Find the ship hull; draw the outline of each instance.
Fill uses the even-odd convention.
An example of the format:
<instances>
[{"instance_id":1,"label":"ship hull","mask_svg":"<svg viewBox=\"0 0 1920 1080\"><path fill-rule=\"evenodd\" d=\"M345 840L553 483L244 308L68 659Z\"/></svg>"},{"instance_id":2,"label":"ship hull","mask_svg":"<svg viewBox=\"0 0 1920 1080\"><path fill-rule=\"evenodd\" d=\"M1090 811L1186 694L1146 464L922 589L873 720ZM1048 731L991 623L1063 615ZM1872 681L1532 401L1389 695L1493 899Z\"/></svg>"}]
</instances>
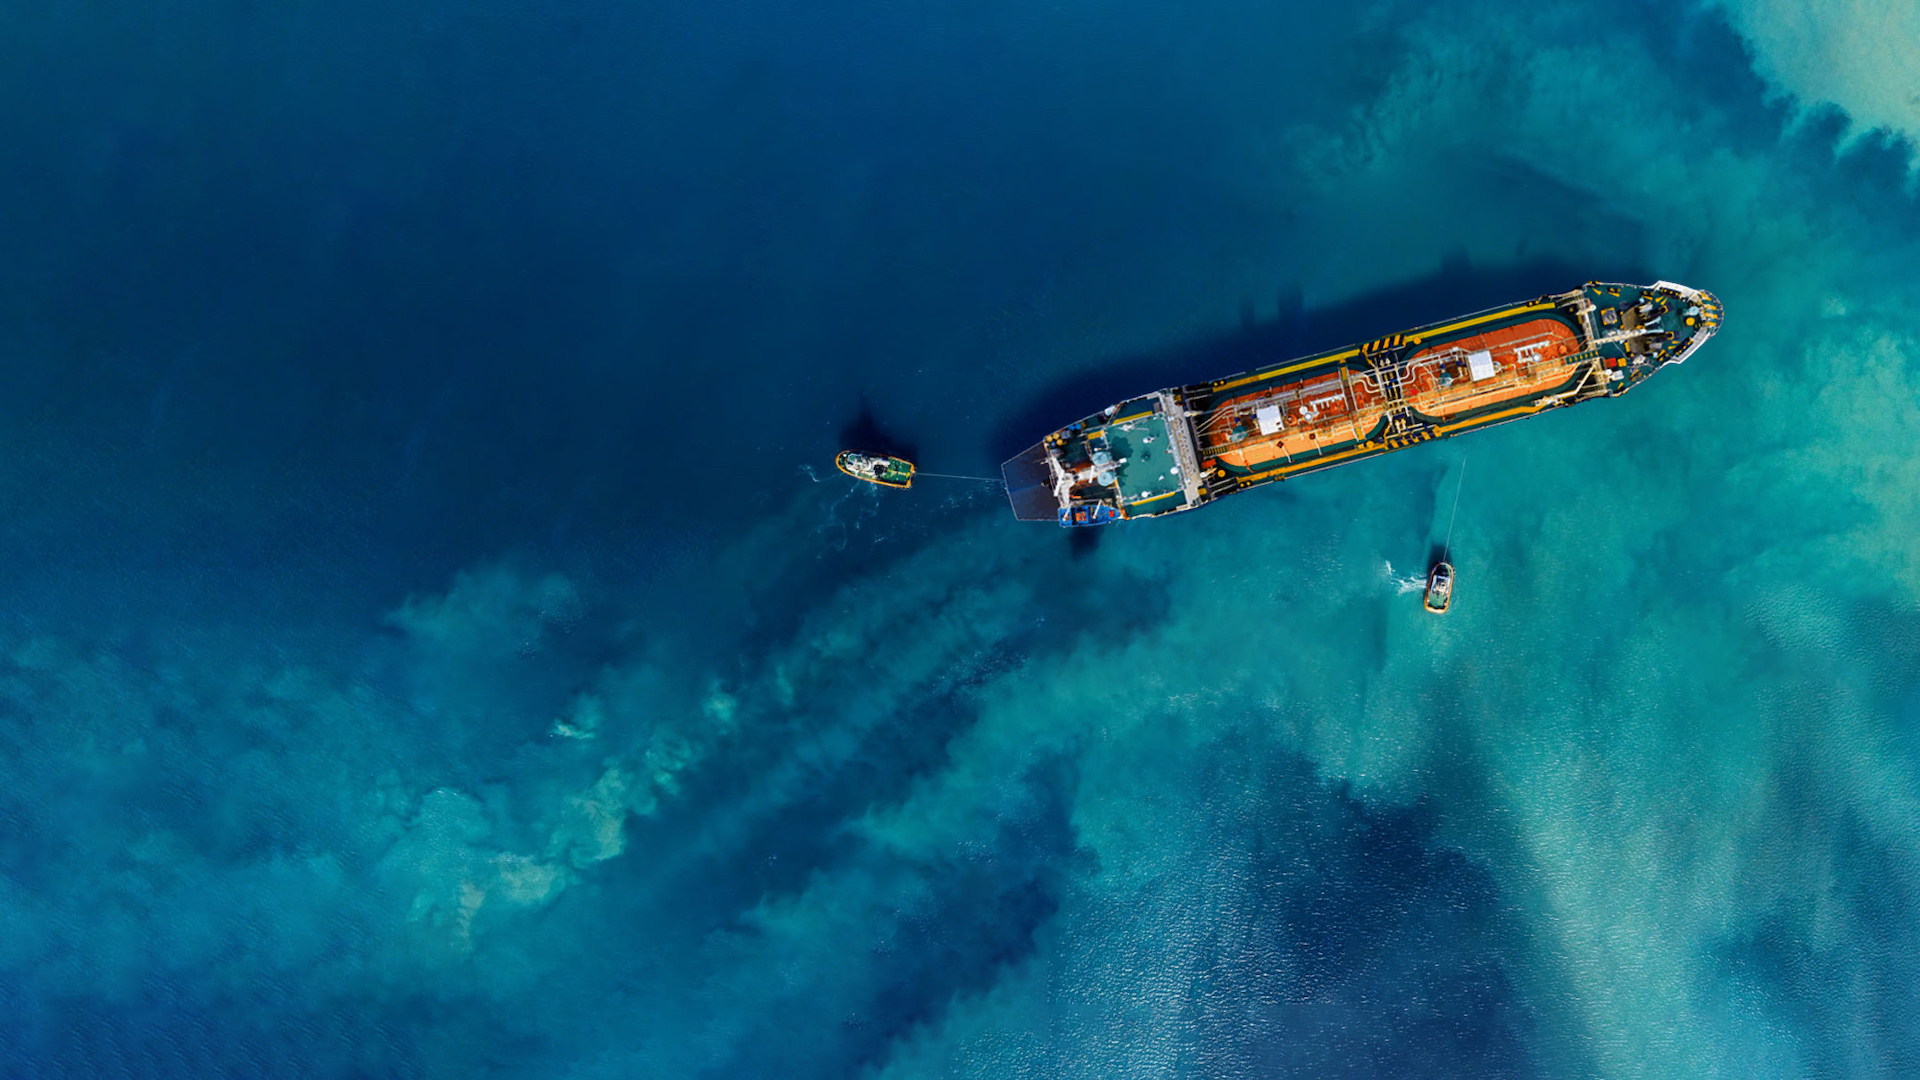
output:
<instances>
[{"instance_id":1,"label":"ship hull","mask_svg":"<svg viewBox=\"0 0 1920 1080\"><path fill-rule=\"evenodd\" d=\"M1003 473L1016 518L1076 525L1153 517L1190 510L1235 492L1350 463L1631 389L1662 367L1682 362L1718 330L1723 308L1712 294L1667 282L1641 286L1594 282L1578 289L1415 328L1404 333L1207 382L1168 388L1120 403L1055 431L1004 464Z\"/></svg>"}]
</instances>

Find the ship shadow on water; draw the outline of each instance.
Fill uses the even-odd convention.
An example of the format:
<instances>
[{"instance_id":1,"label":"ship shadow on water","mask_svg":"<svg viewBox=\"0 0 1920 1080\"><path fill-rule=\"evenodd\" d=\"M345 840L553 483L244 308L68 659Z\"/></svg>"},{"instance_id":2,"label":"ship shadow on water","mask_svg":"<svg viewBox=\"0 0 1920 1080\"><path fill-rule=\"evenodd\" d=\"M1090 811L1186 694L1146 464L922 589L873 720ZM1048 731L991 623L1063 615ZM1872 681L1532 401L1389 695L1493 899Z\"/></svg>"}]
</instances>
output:
<instances>
[{"instance_id":1,"label":"ship shadow on water","mask_svg":"<svg viewBox=\"0 0 1920 1080\"><path fill-rule=\"evenodd\" d=\"M873 413L870 403L862 395L856 416L842 427L839 433L839 444L841 448L865 453L892 456L914 462L918 462L918 450L916 445L900 437L898 433L882 425Z\"/></svg>"},{"instance_id":2,"label":"ship shadow on water","mask_svg":"<svg viewBox=\"0 0 1920 1080\"><path fill-rule=\"evenodd\" d=\"M990 448L996 460L1004 462L1059 427L1128 398L1162 388L1222 378L1270 364L1362 342L1459 315L1572 288L1591 280L1650 282L1663 275L1625 263L1586 264L1544 259L1500 268L1475 267L1462 257L1453 257L1432 274L1324 307L1306 308L1297 286L1280 290L1277 318L1261 321L1251 304L1243 305L1240 331L1175 345L1149 353L1117 357L1046 386L1006 416L992 433Z\"/></svg>"}]
</instances>

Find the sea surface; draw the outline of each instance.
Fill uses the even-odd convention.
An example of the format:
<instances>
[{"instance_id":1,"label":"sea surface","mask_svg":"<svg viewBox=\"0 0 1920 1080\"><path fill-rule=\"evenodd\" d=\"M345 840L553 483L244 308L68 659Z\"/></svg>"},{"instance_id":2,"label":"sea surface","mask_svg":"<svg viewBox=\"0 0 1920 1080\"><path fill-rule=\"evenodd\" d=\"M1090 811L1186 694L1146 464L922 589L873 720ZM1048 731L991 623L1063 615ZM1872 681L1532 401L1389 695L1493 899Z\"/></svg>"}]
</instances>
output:
<instances>
[{"instance_id":1,"label":"sea surface","mask_svg":"<svg viewBox=\"0 0 1920 1080\"><path fill-rule=\"evenodd\" d=\"M611 0L45 0L0 10L0 1069L7 1077L789 1078L1920 1077L1920 8L1901 3L1126 0L616 3ZM1134 392L1218 375L1599 278L1711 288L1727 308L1721 335L1632 394L1257 491L1175 519L1076 533L1014 521L993 483L928 477L904 493L854 485L830 465L847 441L900 447L931 472L983 478L1045 431ZM1459 492L1454 611L1431 618L1413 591Z\"/></svg>"}]
</instances>

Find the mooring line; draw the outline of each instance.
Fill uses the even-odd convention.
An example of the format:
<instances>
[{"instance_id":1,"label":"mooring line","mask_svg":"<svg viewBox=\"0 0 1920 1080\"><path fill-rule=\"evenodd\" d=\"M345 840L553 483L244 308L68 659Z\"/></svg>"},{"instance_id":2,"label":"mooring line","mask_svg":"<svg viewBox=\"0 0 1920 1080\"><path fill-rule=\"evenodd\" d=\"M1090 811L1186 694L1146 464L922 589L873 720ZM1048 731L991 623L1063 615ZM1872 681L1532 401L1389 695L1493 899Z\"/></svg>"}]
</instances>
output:
<instances>
[{"instance_id":1,"label":"mooring line","mask_svg":"<svg viewBox=\"0 0 1920 1080\"><path fill-rule=\"evenodd\" d=\"M915 470L914 478L923 477L931 477L957 479L1000 485L1004 485L1004 480L999 478L971 476L954 474L944 474Z\"/></svg>"},{"instance_id":2,"label":"mooring line","mask_svg":"<svg viewBox=\"0 0 1920 1080\"><path fill-rule=\"evenodd\" d=\"M1462 457L1460 472L1457 480L1456 495L1450 519L1445 543L1443 547L1443 559L1450 561L1450 542L1454 524L1457 519L1457 513L1461 489L1464 483L1464 473L1466 458Z\"/></svg>"}]
</instances>

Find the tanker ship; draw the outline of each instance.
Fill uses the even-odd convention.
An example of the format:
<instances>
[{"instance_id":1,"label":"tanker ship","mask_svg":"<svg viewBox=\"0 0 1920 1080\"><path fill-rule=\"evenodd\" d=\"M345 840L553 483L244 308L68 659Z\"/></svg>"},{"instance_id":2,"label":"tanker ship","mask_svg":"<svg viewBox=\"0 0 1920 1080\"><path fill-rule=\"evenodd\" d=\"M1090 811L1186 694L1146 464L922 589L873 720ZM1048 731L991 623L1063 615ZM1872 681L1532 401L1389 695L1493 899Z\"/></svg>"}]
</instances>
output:
<instances>
[{"instance_id":1,"label":"tanker ship","mask_svg":"<svg viewBox=\"0 0 1920 1080\"><path fill-rule=\"evenodd\" d=\"M1005 463L1002 472L1016 517L1078 527L1189 511L1228 494L1602 397L1619 396L1665 366L1683 362L1718 330L1724 311L1713 294L1662 280L1650 286L1599 283L1428 325L1377 340L1204 383L1169 388L1130 399L1061 428Z\"/></svg>"}]
</instances>

